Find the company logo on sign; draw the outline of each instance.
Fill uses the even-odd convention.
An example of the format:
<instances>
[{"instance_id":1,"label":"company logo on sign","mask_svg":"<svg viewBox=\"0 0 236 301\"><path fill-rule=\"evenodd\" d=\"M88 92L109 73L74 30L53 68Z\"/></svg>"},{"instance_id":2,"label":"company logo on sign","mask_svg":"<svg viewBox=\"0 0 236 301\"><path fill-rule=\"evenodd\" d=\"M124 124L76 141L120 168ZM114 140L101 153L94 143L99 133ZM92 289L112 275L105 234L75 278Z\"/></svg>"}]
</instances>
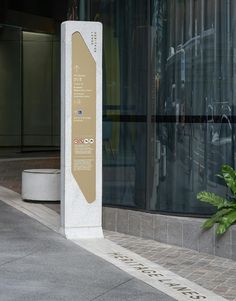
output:
<instances>
[{"instance_id":1,"label":"company logo on sign","mask_svg":"<svg viewBox=\"0 0 236 301\"><path fill-rule=\"evenodd\" d=\"M92 144L96 141L92 138L79 138L77 139L78 138L74 139L74 144Z\"/></svg>"}]
</instances>

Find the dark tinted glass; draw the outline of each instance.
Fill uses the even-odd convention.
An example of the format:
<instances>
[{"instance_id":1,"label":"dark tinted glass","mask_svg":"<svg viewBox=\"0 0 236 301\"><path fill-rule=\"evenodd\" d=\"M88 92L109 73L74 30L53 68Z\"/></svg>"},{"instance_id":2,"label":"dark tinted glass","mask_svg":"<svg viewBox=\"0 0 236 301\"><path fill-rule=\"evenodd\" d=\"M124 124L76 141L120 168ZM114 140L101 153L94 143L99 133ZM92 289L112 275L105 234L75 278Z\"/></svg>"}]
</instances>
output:
<instances>
[{"instance_id":1,"label":"dark tinted glass","mask_svg":"<svg viewBox=\"0 0 236 301\"><path fill-rule=\"evenodd\" d=\"M235 1L189 0L184 1L180 0L153 1L152 22L153 29L152 40L155 46L156 58L155 70L157 82L157 88L156 97L157 101L156 126L155 167L157 175L153 183L153 192L149 207L150 209L171 212L197 214L208 214L214 209L197 201L196 194L202 190L208 190L216 193L225 194L225 189L221 180L216 175L220 170L222 164L230 164L233 168L235 164L235 137L234 128L235 92L235 69L234 65L236 5Z\"/></svg>"},{"instance_id":2,"label":"dark tinted glass","mask_svg":"<svg viewBox=\"0 0 236 301\"><path fill-rule=\"evenodd\" d=\"M102 21L104 28L104 142L104 200L105 204L132 206L142 209L183 214L210 214L214 209L196 200L196 194L203 189L222 194L226 192L221 180L215 176L220 170L222 164L229 164L234 167L235 152L234 147L235 73L234 62L236 5L235 1L191 0L105 1L91 0L90 5L90 20Z\"/></svg>"},{"instance_id":3,"label":"dark tinted glass","mask_svg":"<svg viewBox=\"0 0 236 301\"><path fill-rule=\"evenodd\" d=\"M91 1L90 12L90 20L95 20L103 23L104 46L103 67L103 78L104 82L103 97L103 112L104 116L103 129L103 200L105 204L121 205L141 208L145 208L146 190L146 133L147 129L146 120L146 108L148 92L148 67L147 63L148 53L147 42L148 36L147 32L148 26L148 13L143 1L102 1Z\"/></svg>"}]
</instances>

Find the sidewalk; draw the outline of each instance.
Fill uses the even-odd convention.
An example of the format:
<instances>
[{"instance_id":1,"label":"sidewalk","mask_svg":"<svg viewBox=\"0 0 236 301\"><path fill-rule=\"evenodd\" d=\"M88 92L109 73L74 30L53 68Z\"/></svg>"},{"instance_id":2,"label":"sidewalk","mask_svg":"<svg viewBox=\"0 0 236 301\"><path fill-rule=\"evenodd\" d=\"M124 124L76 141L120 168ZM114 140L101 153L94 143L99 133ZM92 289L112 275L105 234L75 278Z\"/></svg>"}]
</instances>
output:
<instances>
[{"instance_id":1,"label":"sidewalk","mask_svg":"<svg viewBox=\"0 0 236 301\"><path fill-rule=\"evenodd\" d=\"M148 301L170 301L175 300L158 291L150 286L120 270L111 264L88 252L22 213L0 201L0 301L47 301L51 300L56 301L90 301L94 300L101 301L125 300Z\"/></svg>"},{"instance_id":2,"label":"sidewalk","mask_svg":"<svg viewBox=\"0 0 236 301\"><path fill-rule=\"evenodd\" d=\"M154 241L130 236L114 232L104 231L106 240L90 242L72 242L65 239L56 232L59 225L58 205L54 204L43 205L23 202L18 194L4 188L0 188L0 199L6 203L0 202L0 300L7 301L40 300L44 301L51 300L79 301L96 300L100 301L127 300L147 301L158 300L158 301L203 299L207 300L224 300L217 296L236 301L236 262L228 259L200 253L190 250L164 244ZM140 274L148 272L147 268L153 273L163 273L163 278L155 279ZM191 298L189 289L194 293L203 294L204 298ZM119 265L116 261L123 261ZM179 290L179 295L174 291Z\"/></svg>"},{"instance_id":3,"label":"sidewalk","mask_svg":"<svg viewBox=\"0 0 236 301\"><path fill-rule=\"evenodd\" d=\"M236 262L229 259L208 254L197 252L193 250L181 248L176 246L169 245L152 240L145 239L120 233L108 231L104 231L105 238L143 257L152 262L156 263L177 274L189 280L194 282L203 287L229 300L236 301ZM58 212L58 205L50 205L48 206Z\"/></svg>"},{"instance_id":4,"label":"sidewalk","mask_svg":"<svg viewBox=\"0 0 236 301\"><path fill-rule=\"evenodd\" d=\"M192 250L186 249L157 242L152 240L148 240L115 232L105 231L106 238L129 250L130 250L151 261L159 264L169 270L187 279L192 281L209 290L229 300L236 301L236 262L229 259L197 252Z\"/></svg>"}]
</instances>

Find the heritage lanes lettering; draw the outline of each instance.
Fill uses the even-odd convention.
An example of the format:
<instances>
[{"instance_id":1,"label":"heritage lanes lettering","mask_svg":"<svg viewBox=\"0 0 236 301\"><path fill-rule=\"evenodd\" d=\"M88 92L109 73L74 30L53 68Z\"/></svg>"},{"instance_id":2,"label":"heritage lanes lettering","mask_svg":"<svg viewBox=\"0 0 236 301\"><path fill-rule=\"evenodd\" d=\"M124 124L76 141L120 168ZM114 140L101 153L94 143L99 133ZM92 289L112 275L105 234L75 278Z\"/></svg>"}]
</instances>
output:
<instances>
[{"instance_id":1,"label":"heritage lanes lettering","mask_svg":"<svg viewBox=\"0 0 236 301\"><path fill-rule=\"evenodd\" d=\"M155 278L160 282L174 290L179 292L184 295L188 297L192 300L202 300L206 299L206 296L202 295L195 291L185 286L181 286L181 284L177 283L173 280L168 278L164 275L163 274L144 265L127 256L121 254L121 253L116 252L110 254L113 258L117 259L122 262L123 262L137 270L145 274L150 277Z\"/></svg>"}]
</instances>

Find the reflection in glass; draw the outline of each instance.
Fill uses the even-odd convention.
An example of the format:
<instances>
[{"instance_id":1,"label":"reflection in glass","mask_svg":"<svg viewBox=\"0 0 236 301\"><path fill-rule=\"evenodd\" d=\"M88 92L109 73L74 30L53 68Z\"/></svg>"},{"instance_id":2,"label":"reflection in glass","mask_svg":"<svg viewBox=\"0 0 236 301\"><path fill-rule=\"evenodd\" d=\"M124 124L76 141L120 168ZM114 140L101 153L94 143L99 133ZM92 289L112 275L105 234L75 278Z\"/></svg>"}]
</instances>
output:
<instances>
[{"instance_id":1,"label":"reflection in glass","mask_svg":"<svg viewBox=\"0 0 236 301\"><path fill-rule=\"evenodd\" d=\"M147 59L147 48L142 46L147 44L147 13L146 6L142 0L134 1L120 1L92 0L90 3L91 11L90 20L99 21L103 23L104 48L103 61L103 80L104 84L103 91L103 111L104 117L103 130L103 200L105 204L121 205L141 208L145 208L146 182L146 123L145 125L146 105L148 92L147 81L148 76Z\"/></svg>"},{"instance_id":2,"label":"reflection in glass","mask_svg":"<svg viewBox=\"0 0 236 301\"><path fill-rule=\"evenodd\" d=\"M219 193L225 192L221 180L214 175L219 172L221 164L229 164L234 167L235 150L234 117L235 104L236 70L234 61L236 41L236 1L232 0L223 1L213 0L139 0L134 1L116 0L112 1L100 0L90 0L90 20L102 21L104 31L104 75L104 107L103 141L104 163L104 203L113 205L132 206L140 209L185 214L209 214L213 208L196 200L196 193L202 190L208 190Z\"/></svg>"},{"instance_id":3,"label":"reflection in glass","mask_svg":"<svg viewBox=\"0 0 236 301\"><path fill-rule=\"evenodd\" d=\"M210 0L198 1L187 0L152 1L154 6L152 24L155 29L152 36L153 41L156 45L156 63L155 70L158 81L156 97L157 97L157 124L156 139L160 149L157 162L158 181L154 184L155 188L150 203L150 209L170 212L198 214L209 214L213 209L195 200L197 192L204 190L220 193L225 192L220 179L215 176L219 171L222 164L229 164L234 168L234 158L235 154L234 145L234 126L232 118L235 105L234 94L235 71L233 65L233 57L235 41L235 31L236 5L235 1L214 1Z\"/></svg>"}]
</instances>

